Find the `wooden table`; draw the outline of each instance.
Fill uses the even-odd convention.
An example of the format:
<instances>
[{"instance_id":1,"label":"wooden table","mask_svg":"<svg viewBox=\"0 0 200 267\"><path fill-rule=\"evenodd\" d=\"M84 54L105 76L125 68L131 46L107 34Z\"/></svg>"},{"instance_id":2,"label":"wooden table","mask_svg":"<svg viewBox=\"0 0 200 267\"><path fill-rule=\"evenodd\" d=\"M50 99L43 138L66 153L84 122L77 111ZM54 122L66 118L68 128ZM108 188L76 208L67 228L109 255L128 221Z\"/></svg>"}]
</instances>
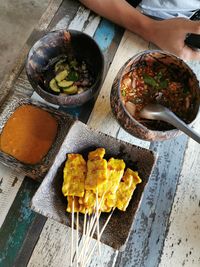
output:
<instances>
[{"instance_id":1,"label":"wooden table","mask_svg":"<svg viewBox=\"0 0 200 267\"><path fill-rule=\"evenodd\" d=\"M97 41L105 57L105 78L99 95L94 107L90 103L90 110L84 107L77 109L66 110L90 126L112 136L143 147L152 149L158 153L158 159L155 169L145 190L141 205L134 222L129 240L123 252L116 251L110 247L102 244L102 256L100 262L95 255L89 266L118 266L128 267L133 266L158 267L200 266L200 169L199 165L200 151L200 145L183 135L177 138L163 142L148 142L137 139L127 133L120 127L111 114L109 99L110 90L114 78L118 71L125 61L138 52L146 49L153 48L153 44L148 43L134 34L126 31L89 11L78 2L71 0L52 0L37 26L24 46L11 73L6 77L0 90L1 111L11 98L17 94L32 96L33 90L27 80L24 68L25 59L29 49L37 39L49 30L65 28L76 29L86 32ZM0 164L0 266L4 267L11 266L27 266L31 267L46 266L69 266L70 253L69 249L70 231L67 227L33 212L29 207L31 199L38 187L38 183ZM200 62L189 63L194 72L200 77ZM200 118L195 125L195 130L200 131Z\"/></svg>"}]
</instances>

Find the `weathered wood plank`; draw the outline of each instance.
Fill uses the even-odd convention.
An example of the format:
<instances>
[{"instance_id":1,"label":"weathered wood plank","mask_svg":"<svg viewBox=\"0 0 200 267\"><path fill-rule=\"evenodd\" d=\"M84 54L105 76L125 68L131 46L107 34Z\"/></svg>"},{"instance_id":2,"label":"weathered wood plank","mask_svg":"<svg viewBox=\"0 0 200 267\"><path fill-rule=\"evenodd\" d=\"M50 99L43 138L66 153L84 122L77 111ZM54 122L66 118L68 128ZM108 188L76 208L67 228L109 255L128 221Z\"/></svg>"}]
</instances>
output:
<instances>
[{"instance_id":1,"label":"weathered wood plank","mask_svg":"<svg viewBox=\"0 0 200 267\"><path fill-rule=\"evenodd\" d=\"M0 220L0 229L2 225L8 212L19 189L23 180L24 176L17 174L13 171L8 171L8 167L4 166L5 165L0 164L0 215L1 213Z\"/></svg>"},{"instance_id":2,"label":"weathered wood plank","mask_svg":"<svg viewBox=\"0 0 200 267\"><path fill-rule=\"evenodd\" d=\"M80 5L79 1L73 0L69 0L65 1L62 1L60 7L54 15L54 16L50 24L48 25L47 30L48 31L59 29L68 28L68 27L70 23L76 15L78 9Z\"/></svg>"},{"instance_id":3,"label":"weathered wood plank","mask_svg":"<svg viewBox=\"0 0 200 267\"><path fill-rule=\"evenodd\" d=\"M180 175L179 181L175 198L169 222L169 227L167 236L163 250L163 253L159 267L165 267L167 262L169 266L184 266L188 267L195 266L200 266L200 194L200 167L199 163L200 155L200 146L194 141L190 139L185 153L184 160L183 168ZM200 115L199 118L195 124L195 130L200 131Z\"/></svg>"},{"instance_id":4,"label":"weathered wood plank","mask_svg":"<svg viewBox=\"0 0 200 267\"><path fill-rule=\"evenodd\" d=\"M29 205L34 193L37 189L39 184L35 182L29 178L25 178L21 186L13 203L11 208L8 213L6 219L3 223L0 230L0 266L13 266L16 257L21 247L25 237L28 229L34 219L36 215L29 207Z\"/></svg>"},{"instance_id":5,"label":"weathered wood plank","mask_svg":"<svg viewBox=\"0 0 200 267\"><path fill-rule=\"evenodd\" d=\"M51 266L55 266L64 267L70 265L70 248L71 244L70 241L71 229L52 220L48 219L44 227L45 231L42 231L41 235L36 247L30 260L27 267ZM112 250L110 247L103 245L105 246L101 246L101 250L102 254L101 260L102 266L112 266L115 255L112 257L110 257ZM96 260L96 256L91 261L89 265L90 267L98 266ZM74 236L76 233L74 231Z\"/></svg>"},{"instance_id":6,"label":"weathered wood plank","mask_svg":"<svg viewBox=\"0 0 200 267\"><path fill-rule=\"evenodd\" d=\"M87 25L84 26L83 32L91 36L93 36L101 20L101 18L95 14L90 14Z\"/></svg>"},{"instance_id":7,"label":"weathered wood plank","mask_svg":"<svg viewBox=\"0 0 200 267\"><path fill-rule=\"evenodd\" d=\"M69 29L74 30L72 29L77 30L82 30L86 22L89 17L90 13L90 10L89 10L82 6L80 6L77 13L76 14L75 18L72 20L68 27Z\"/></svg>"},{"instance_id":8,"label":"weathered wood plank","mask_svg":"<svg viewBox=\"0 0 200 267\"><path fill-rule=\"evenodd\" d=\"M144 197L139 210L134 224L131 233L125 252L119 254L116 266L122 266L126 267L131 266L138 266L153 267L158 266L159 261L164 241L168 223L168 219L170 214L177 183L179 176L179 167L182 163L183 157L183 153L176 153L179 151L183 151L187 143L187 139L185 136L181 136L172 140L165 141L165 142L154 143L149 147L158 153L158 159L152 176L145 191ZM176 151L174 151L174 147L176 147Z\"/></svg>"},{"instance_id":9,"label":"weathered wood plank","mask_svg":"<svg viewBox=\"0 0 200 267\"><path fill-rule=\"evenodd\" d=\"M124 63L131 57L135 54L139 52L148 48L148 44L143 40L135 35L131 34L130 32L126 31L121 41L106 78L102 87L100 93L90 117L88 123L92 128L97 129L103 132L112 136L117 137L119 130L122 131L119 125L113 116L110 107L110 93L113 81L117 73ZM123 131L124 133L119 135L121 139L126 140L128 134ZM132 143L137 142L136 138L130 136L128 140ZM123 134L125 134L124 139ZM108 126L111 125L111 127ZM148 144L149 146L149 141Z\"/></svg>"},{"instance_id":10,"label":"weathered wood plank","mask_svg":"<svg viewBox=\"0 0 200 267\"><path fill-rule=\"evenodd\" d=\"M13 267L16 266L16 267L21 266L27 266L29 260L31 256L34 249L35 245L37 242L42 230L47 219L43 216L38 214L32 213L35 215L33 219L29 225L27 231L24 236L23 244L20 249L20 252L17 253L16 258L14 262Z\"/></svg>"}]
</instances>

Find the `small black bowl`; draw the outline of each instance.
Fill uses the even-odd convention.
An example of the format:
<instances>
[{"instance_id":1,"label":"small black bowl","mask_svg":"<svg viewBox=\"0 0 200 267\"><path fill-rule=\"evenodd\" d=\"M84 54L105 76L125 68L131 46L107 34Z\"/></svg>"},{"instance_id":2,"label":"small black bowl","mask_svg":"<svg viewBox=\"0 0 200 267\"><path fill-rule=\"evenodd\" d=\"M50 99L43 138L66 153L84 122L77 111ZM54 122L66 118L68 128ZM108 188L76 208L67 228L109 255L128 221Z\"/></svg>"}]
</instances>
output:
<instances>
[{"instance_id":1,"label":"small black bowl","mask_svg":"<svg viewBox=\"0 0 200 267\"><path fill-rule=\"evenodd\" d=\"M50 32L45 35L35 43L29 52L26 63L26 71L28 79L34 89L42 98L51 103L58 105L67 107L80 106L96 96L99 90L104 68L104 60L102 52L96 42L88 35L82 32L74 30L59 30ZM49 90L48 86L45 83L48 78L48 72L51 73L52 64L64 56L68 56L73 57L81 61L85 61L89 69L92 73L93 78L93 82L90 88L79 94L70 95L64 94L55 94Z\"/></svg>"}]
</instances>

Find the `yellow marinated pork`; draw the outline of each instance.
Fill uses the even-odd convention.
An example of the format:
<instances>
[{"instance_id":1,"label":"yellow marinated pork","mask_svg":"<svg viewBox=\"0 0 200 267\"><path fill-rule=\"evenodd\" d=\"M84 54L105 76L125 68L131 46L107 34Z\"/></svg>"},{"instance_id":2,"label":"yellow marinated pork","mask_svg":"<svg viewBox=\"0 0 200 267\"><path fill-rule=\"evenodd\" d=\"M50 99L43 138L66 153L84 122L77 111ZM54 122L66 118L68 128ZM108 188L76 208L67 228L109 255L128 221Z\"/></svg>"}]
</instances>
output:
<instances>
[{"instance_id":1,"label":"yellow marinated pork","mask_svg":"<svg viewBox=\"0 0 200 267\"><path fill-rule=\"evenodd\" d=\"M97 192L99 186L100 188L107 180L107 162L103 157L105 153L105 149L101 148L99 148L94 151L90 152L88 156L87 167L87 173L85 183L85 189L88 190L92 190L93 192Z\"/></svg>"},{"instance_id":2,"label":"yellow marinated pork","mask_svg":"<svg viewBox=\"0 0 200 267\"><path fill-rule=\"evenodd\" d=\"M68 196L67 197L68 204L67 206L67 210L65 211L72 213L73 207L72 208L73 197L74 199L74 212L79 212L79 206L78 197Z\"/></svg>"},{"instance_id":3,"label":"yellow marinated pork","mask_svg":"<svg viewBox=\"0 0 200 267\"><path fill-rule=\"evenodd\" d=\"M84 196L79 198L80 212L83 213L89 213L89 214L93 212L94 210L94 208L96 204L96 194L92 191L90 191L86 190Z\"/></svg>"},{"instance_id":4,"label":"yellow marinated pork","mask_svg":"<svg viewBox=\"0 0 200 267\"><path fill-rule=\"evenodd\" d=\"M111 208L115 206L116 198L116 192L118 188L119 184L124 172L125 166L125 164L123 160L111 158L108 162L108 178L106 186L106 191L104 199L104 209L107 209L105 210L110 211L110 207Z\"/></svg>"},{"instance_id":5,"label":"yellow marinated pork","mask_svg":"<svg viewBox=\"0 0 200 267\"><path fill-rule=\"evenodd\" d=\"M120 210L125 211L132 197L132 196L137 184L142 182L142 181L138 175L138 173L133 171L132 170L128 168L125 173L119 185L118 189L116 193L116 207Z\"/></svg>"},{"instance_id":6,"label":"yellow marinated pork","mask_svg":"<svg viewBox=\"0 0 200 267\"><path fill-rule=\"evenodd\" d=\"M83 155L77 154L68 154L68 158L65 164L64 170L63 175L64 173L64 179L62 188L62 192L64 196L74 196L83 197L85 188L84 187L87 168L86 162L82 156Z\"/></svg>"},{"instance_id":7,"label":"yellow marinated pork","mask_svg":"<svg viewBox=\"0 0 200 267\"><path fill-rule=\"evenodd\" d=\"M103 148L97 148L96 150L89 152L88 157L89 160L92 160L103 159L103 158L105 154L105 149Z\"/></svg>"},{"instance_id":8,"label":"yellow marinated pork","mask_svg":"<svg viewBox=\"0 0 200 267\"><path fill-rule=\"evenodd\" d=\"M120 210L125 211L129 203L137 184L142 182L137 172L135 172L128 168L125 172L125 162L120 159L111 158L107 161L103 158L105 154L105 148L99 148L88 153L88 159L87 164L81 154L68 154L68 158L65 165L64 172L64 180L62 190L63 194L67 197L68 202L67 211L72 212L73 197L74 199L74 212L78 212L90 214L95 213L97 206L96 200L97 198L96 194L98 193L98 207L100 212L109 212L116 207Z\"/></svg>"}]
</instances>

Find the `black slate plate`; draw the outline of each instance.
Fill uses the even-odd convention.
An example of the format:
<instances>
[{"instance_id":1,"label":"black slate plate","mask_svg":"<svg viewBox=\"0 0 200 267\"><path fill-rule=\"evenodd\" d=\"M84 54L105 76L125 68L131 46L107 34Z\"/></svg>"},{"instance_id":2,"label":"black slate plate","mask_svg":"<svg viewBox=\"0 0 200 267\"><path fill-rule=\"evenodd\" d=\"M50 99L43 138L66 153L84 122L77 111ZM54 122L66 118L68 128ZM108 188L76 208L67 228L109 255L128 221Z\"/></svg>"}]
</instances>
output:
<instances>
[{"instance_id":1,"label":"black slate plate","mask_svg":"<svg viewBox=\"0 0 200 267\"><path fill-rule=\"evenodd\" d=\"M85 154L97 147L104 147L106 151L105 159L113 156L116 158L120 158L125 160L126 166L138 171L142 181L138 186L126 211L122 212L115 210L100 241L116 249L122 249L128 238L130 231L130 229L142 198L142 194L151 174L156 158L155 154L151 151L143 148L138 147L111 137L100 132L95 131L91 129L86 125L78 121L77 121L72 125L57 155L53 164L32 200L31 208L35 211L45 216L53 219L68 226L71 226L71 214L66 213L67 200L63 196L61 191L63 178L63 168L67 153L80 153ZM108 214L103 213L100 218L100 229L105 222ZM82 232L84 215L80 215L79 231Z\"/></svg>"},{"instance_id":2,"label":"black slate plate","mask_svg":"<svg viewBox=\"0 0 200 267\"><path fill-rule=\"evenodd\" d=\"M33 105L38 107L44 110L49 112L51 115L55 117L58 123L58 130L56 138L51 148L47 154L40 163L32 165L22 163L13 157L1 151L0 152L0 162L5 165L13 169L17 172L23 173L28 176L34 179L39 181L44 178L52 163L55 157L58 152L60 147L64 140L66 135L74 121L70 116L66 115L66 113L60 112L54 108L37 101L30 100L30 98L23 98L15 97L6 105L2 112L0 116L0 135L2 131L5 124L9 118L20 105L26 104Z\"/></svg>"}]
</instances>

